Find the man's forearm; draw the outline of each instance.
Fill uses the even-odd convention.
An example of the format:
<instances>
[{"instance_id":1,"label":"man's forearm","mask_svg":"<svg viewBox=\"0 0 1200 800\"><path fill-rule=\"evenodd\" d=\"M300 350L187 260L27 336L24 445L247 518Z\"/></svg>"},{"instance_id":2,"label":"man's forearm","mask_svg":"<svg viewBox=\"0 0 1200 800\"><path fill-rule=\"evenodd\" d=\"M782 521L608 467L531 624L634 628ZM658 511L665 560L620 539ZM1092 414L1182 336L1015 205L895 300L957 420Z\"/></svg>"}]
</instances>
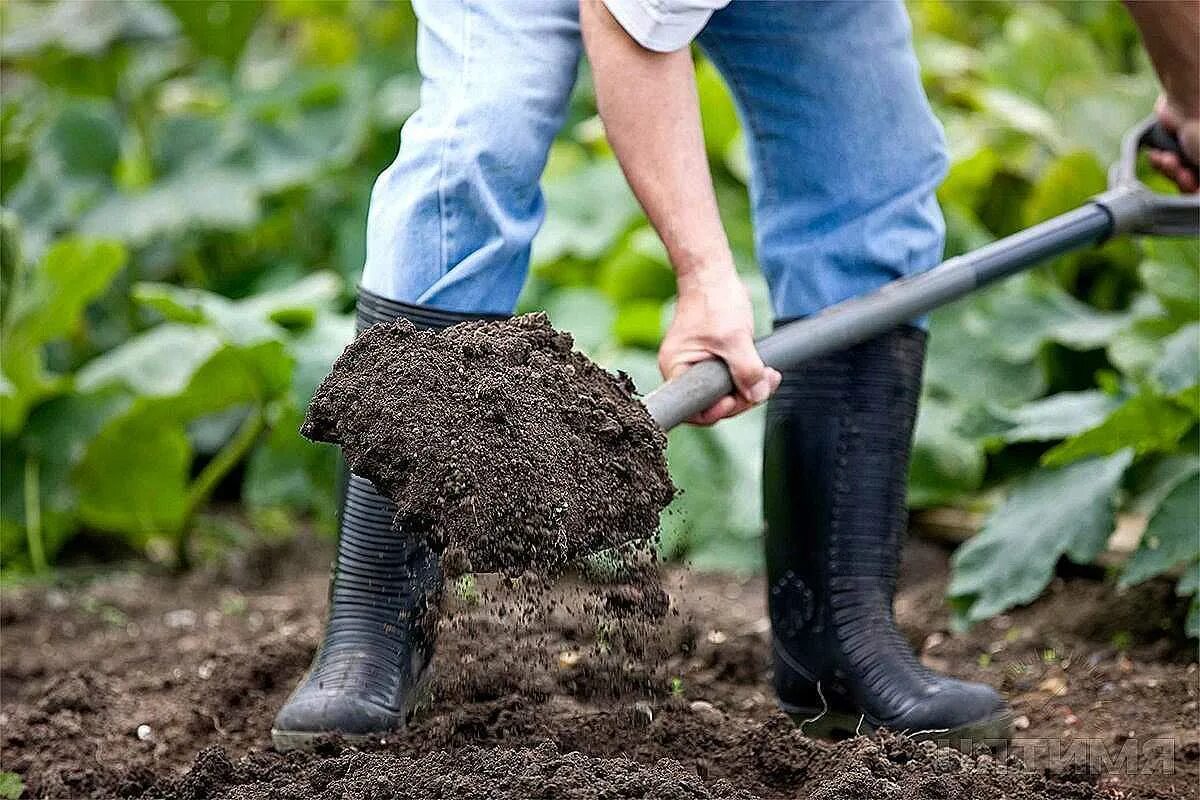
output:
<instances>
[{"instance_id":1,"label":"man's forearm","mask_svg":"<svg viewBox=\"0 0 1200 800\"><path fill-rule=\"evenodd\" d=\"M599 0L582 0L581 5L582 31L594 78L598 106L610 142L634 192L666 246L682 288L691 281L703 281L707 272L734 268L728 243L721 225L705 151L692 60L688 48L667 54L646 50L629 37Z\"/></svg>"},{"instance_id":2,"label":"man's forearm","mask_svg":"<svg viewBox=\"0 0 1200 800\"><path fill-rule=\"evenodd\" d=\"M1200 117L1200 0L1126 0L1126 6L1141 32L1144 43L1167 96L1178 112L1189 118Z\"/></svg>"}]
</instances>

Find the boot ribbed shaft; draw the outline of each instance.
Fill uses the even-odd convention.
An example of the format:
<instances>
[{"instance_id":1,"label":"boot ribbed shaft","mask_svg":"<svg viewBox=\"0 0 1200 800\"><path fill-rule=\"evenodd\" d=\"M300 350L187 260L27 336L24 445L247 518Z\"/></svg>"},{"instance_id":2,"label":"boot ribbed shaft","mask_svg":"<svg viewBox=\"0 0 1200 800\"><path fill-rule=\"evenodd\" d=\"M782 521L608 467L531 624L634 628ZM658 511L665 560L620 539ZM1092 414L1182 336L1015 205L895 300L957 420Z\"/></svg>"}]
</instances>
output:
<instances>
[{"instance_id":1,"label":"boot ribbed shaft","mask_svg":"<svg viewBox=\"0 0 1200 800\"><path fill-rule=\"evenodd\" d=\"M788 474L768 468L769 479L785 483L767 497L768 518L771 592L773 617L780 643L817 677L827 672L832 680L836 667L809 645L813 634L829 634L848 663L874 691L886 697L928 684L926 675L893 623L892 608L899 549L906 522L907 460L923 365L924 332L907 327L789 371L768 407L768 461L772 459L771 444L805 454ZM801 585L811 594L811 625L795 618L786 597ZM880 637L895 641L883 648Z\"/></svg>"},{"instance_id":2,"label":"boot ribbed shaft","mask_svg":"<svg viewBox=\"0 0 1200 800\"><path fill-rule=\"evenodd\" d=\"M443 579L438 559L423 537L392 528L397 509L368 480L346 472L340 519L337 556L330 588L330 608L324 636L309 673L275 719L276 744L291 746L295 733L381 733L402 725L416 700L417 689L432 655ZM441 329L460 322L482 318L387 300L360 289L357 311L357 330L404 316L421 329Z\"/></svg>"}]
</instances>

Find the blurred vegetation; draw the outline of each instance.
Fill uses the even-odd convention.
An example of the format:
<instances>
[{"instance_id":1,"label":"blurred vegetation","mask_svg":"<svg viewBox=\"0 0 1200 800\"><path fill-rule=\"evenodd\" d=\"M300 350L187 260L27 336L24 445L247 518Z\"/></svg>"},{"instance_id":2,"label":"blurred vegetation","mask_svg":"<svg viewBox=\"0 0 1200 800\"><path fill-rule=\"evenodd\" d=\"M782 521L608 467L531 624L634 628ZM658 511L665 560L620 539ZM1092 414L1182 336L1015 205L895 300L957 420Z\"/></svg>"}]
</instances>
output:
<instances>
[{"instance_id":1,"label":"blurred vegetation","mask_svg":"<svg viewBox=\"0 0 1200 800\"><path fill-rule=\"evenodd\" d=\"M395 154L400 126L419 101L412 12L404 3L324 0L111 2L4 3L0 111L0 264L4 265L0 357L0 558L7 573L41 571L102 540L157 558L185 562L203 509L212 498L240 501L251 524L215 526L220 542L289 528L304 515L333 530L335 453L300 439L295 430L313 388L351 333L352 294L363 260L366 211L373 179ZM1181 593L1195 595L1200 578L1197 507L1200 467L1196 444L1200 264L1195 241L1119 241L1045 266L936 313L910 488L913 507L955 504L992 512L984 531L960 550L950 595L962 621L984 618L1039 594L1061 556L1086 564L1102 550L1119 508L1150 518L1142 544L1120 577L1127 584L1182 567ZM1101 188L1122 131L1149 111L1157 88L1127 15L1117 3L925 2L910 4L924 83L949 139L954 165L939 193L949 224L948 256L971 249L1078 205ZM585 68L544 179L550 214L538 239L522 309L543 308L601 363L628 371L643 388L657 384L654 351L671 312L674 283L662 247L641 216L604 141ZM669 457L684 494L664 519L664 549L706 567L752 568L758 563L760 414L749 414L711 429L682 428L672 434ZM701 59L697 66L706 135L724 219L764 328L769 324L765 286L756 273L745 186L744 143L732 101L715 70Z\"/></svg>"}]
</instances>

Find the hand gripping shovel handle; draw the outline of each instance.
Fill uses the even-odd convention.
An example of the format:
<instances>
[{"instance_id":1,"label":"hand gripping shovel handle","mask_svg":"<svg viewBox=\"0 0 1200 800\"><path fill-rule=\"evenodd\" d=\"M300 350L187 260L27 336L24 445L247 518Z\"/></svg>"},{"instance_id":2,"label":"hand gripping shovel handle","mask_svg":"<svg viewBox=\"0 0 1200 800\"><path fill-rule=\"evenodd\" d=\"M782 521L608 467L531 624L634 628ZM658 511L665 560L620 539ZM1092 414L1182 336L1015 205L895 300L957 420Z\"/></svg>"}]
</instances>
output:
<instances>
[{"instance_id":1,"label":"hand gripping shovel handle","mask_svg":"<svg viewBox=\"0 0 1200 800\"><path fill-rule=\"evenodd\" d=\"M1123 140L1120 159L1110 172L1110 188L1081 207L968 253L957 256L922 274L895 281L870 294L844 301L818 314L782 326L755 343L764 364L781 371L863 341L946 304L996 280L1020 272L1048 258L1125 233L1190 237L1200 232L1200 196L1163 195L1150 190L1136 178L1136 159L1140 147L1152 147L1182 153L1174 137L1149 118L1130 131ZM704 410L734 389L726 364L715 359L700 362L643 398L652 417L666 431Z\"/></svg>"}]
</instances>

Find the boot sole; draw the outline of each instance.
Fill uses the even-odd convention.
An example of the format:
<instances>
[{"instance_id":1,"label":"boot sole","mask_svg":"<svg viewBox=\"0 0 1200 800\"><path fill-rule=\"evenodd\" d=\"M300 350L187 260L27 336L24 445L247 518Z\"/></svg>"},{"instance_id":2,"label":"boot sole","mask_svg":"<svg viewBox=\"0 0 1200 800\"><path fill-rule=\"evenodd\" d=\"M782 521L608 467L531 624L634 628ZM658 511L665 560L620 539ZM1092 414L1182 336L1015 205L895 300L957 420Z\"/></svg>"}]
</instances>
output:
<instances>
[{"instance_id":1,"label":"boot sole","mask_svg":"<svg viewBox=\"0 0 1200 800\"><path fill-rule=\"evenodd\" d=\"M1014 714L1010 709L987 718L950 729L919 731L896 731L916 741L931 741L965 751L981 745L992 749L1001 746L1012 738ZM871 735L884 726L878 725L861 715L811 708L804 708L781 703L780 707L801 729L804 734L823 739L838 739L861 735Z\"/></svg>"},{"instance_id":2,"label":"boot sole","mask_svg":"<svg viewBox=\"0 0 1200 800\"><path fill-rule=\"evenodd\" d=\"M393 728L365 734L352 734L335 731L291 731L272 728L271 735L274 749L279 752L286 752L295 750L311 752L322 743L334 739L353 745L367 745L378 744L389 735L405 730L410 722L428 708L432 701L431 671L427 669L412 689L414 700L402 714L400 724Z\"/></svg>"}]
</instances>

